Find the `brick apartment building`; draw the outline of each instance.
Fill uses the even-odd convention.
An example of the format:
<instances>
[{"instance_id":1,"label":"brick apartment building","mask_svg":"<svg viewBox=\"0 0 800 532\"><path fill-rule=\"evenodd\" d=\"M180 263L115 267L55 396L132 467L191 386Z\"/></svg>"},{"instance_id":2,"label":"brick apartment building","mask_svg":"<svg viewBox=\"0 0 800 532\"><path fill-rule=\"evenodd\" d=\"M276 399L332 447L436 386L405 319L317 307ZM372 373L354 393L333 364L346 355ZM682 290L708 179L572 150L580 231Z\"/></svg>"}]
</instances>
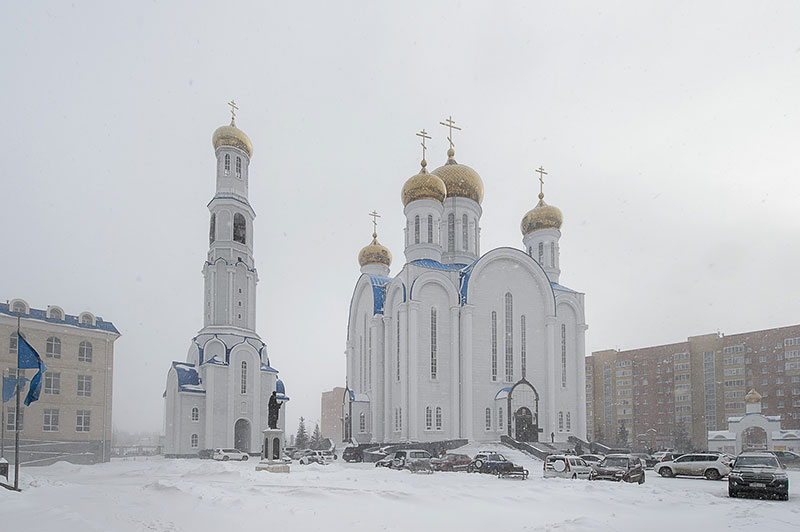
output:
<instances>
[{"instance_id":1,"label":"brick apartment building","mask_svg":"<svg viewBox=\"0 0 800 532\"><path fill-rule=\"evenodd\" d=\"M745 411L745 396L752 387L763 396L762 405L765 416L781 415L783 429L800 429L800 325L728 335L715 333L689 337L685 342L623 351L611 350L599 351L586 358L587 437L591 440L601 440L609 444L616 444L620 425L624 425L628 433L628 444L637 447L661 448L674 446L676 431L682 423L693 446L704 450L707 445L707 431L727 429L727 417L744 415Z\"/></svg>"}]
</instances>

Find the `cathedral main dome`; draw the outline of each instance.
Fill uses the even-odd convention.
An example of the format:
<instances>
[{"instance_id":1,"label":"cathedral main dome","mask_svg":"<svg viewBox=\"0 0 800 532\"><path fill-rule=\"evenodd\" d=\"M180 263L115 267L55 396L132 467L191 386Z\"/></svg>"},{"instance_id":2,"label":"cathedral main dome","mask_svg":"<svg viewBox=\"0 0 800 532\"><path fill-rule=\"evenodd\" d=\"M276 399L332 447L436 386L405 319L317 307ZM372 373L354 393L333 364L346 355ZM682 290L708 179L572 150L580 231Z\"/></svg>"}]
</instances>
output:
<instances>
[{"instance_id":1,"label":"cathedral main dome","mask_svg":"<svg viewBox=\"0 0 800 532\"><path fill-rule=\"evenodd\" d=\"M448 156L448 161L442 166L433 171L433 174L439 176L445 184L447 197L462 197L471 199L481 204L483 198L484 190L483 183L478 173L470 167L456 162L454 158L454 151L451 147L447 152Z\"/></svg>"},{"instance_id":2,"label":"cathedral main dome","mask_svg":"<svg viewBox=\"0 0 800 532\"><path fill-rule=\"evenodd\" d=\"M540 200L536 207L527 213L523 218L521 222L521 230L524 236L536 230L545 229L560 229L563 221L563 216L561 212L557 207L546 204L543 199L543 195L540 195Z\"/></svg>"},{"instance_id":3,"label":"cathedral main dome","mask_svg":"<svg viewBox=\"0 0 800 532\"><path fill-rule=\"evenodd\" d=\"M377 264L390 267L392 258L390 251L385 247L380 244L377 240L377 236L374 232L372 242L361 250L358 256L359 265L362 267L369 264Z\"/></svg>"},{"instance_id":4,"label":"cathedral main dome","mask_svg":"<svg viewBox=\"0 0 800 532\"><path fill-rule=\"evenodd\" d=\"M212 142L215 150L222 146L228 146L237 148L243 151L251 158L253 150L251 141L243 131L237 128L232 120L231 125L218 127L212 137Z\"/></svg>"},{"instance_id":5,"label":"cathedral main dome","mask_svg":"<svg viewBox=\"0 0 800 532\"><path fill-rule=\"evenodd\" d=\"M424 159L421 163L422 167L421 171L407 180L402 189L401 196L404 207L413 201L421 199L431 199L443 203L448 191L443 180L439 176L432 173L428 173L426 169L427 163Z\"/></svg>"}]
</instances>

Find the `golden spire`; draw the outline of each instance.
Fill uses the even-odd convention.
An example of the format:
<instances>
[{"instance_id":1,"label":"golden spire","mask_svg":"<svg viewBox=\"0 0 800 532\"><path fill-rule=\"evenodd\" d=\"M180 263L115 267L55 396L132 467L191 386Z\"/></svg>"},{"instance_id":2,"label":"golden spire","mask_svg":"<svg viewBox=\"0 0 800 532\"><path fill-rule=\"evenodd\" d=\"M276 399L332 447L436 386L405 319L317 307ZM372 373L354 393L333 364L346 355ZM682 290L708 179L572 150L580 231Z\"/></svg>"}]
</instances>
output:
<instances>
[{"instance_id":1,"label":"golden spire","mask_svg":"<svg viewBox=\"0 0 800 532\"><path fill-rule=\"evenodd\" d=\"M447 153L448 155L448 159L451 160L453 159L455 152L454 153L453 131L454 129L459 131L462 129L456 126L454 121L452 119L452 115L447 118L439 124L448 128L449 130L448 140L450 144L450 147Z\"/></svg>"},{"instance_id":2,"label":"golden spire","mask_svg":"<svg viewBox=\"0 0 800 532\"><path fill-rule=\"evenodd\" d=\"M231 122L231 126L235 126L235 111L239 109L236 105L235 100L231 100L228 104L231 108L231 116L232 114Z\"/></svg>"},{"instance_id":3,"label":"golden spire","mask_svg":"<svg viewBox=\"0 0 800 532\"><path fill-rule=\"evenodd\" d=\"M377 212L376 210L372 210L374 211L368 214L373 218L373 243L376 243L377 235L377 218L381 217Z\"/></svg>"},{"instance_id":4,"label":"golden spire","mask_svg":"<svg viewBox=\"0 0 800 532\"><path fill-rule=\"evenodd\" d=\"M426 147L425 143L426 139L431 139L432 137L428 135L424 128L418 133L415 134L423 139L421 144L422 148L422 159L421 161L422 173L426 172L425 167L427 166L426 155Z\"/></svg>"},{"instance_id":5,"label":"golden spire","mask_svg":"<svg viewBox=\"0 0 800 532\"><path fill-rule=\"evenodd\" d=\"M543 191L543 182L544 184L543 176L548 174L549 173L544 170L544 168L540 166L540 168L534 171L540 174L539 180L540 182L540 188L539 199L542 200L544 196Z\"/></svg>"}]
</instances>

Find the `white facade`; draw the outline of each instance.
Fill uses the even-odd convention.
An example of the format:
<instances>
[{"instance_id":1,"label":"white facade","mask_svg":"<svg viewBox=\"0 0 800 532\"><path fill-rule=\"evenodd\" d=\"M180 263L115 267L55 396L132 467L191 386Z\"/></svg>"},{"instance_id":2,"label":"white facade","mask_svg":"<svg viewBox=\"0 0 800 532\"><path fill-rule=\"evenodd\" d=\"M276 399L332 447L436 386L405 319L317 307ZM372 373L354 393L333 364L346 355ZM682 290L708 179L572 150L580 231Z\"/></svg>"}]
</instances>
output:
<instances>
[{"instance_id":1,"label":"white facade","mask_svg":"<svg viewBox=\"0 0 800 532\"><path fill-rule=\"evenodd\" d=\"M253 256L253 223L255 213L248 201L249 162L252 148L246 136L232 124L219 128L214 136L216 160L216 193L208 205L210 213L209 248L207 260L203 266L204 284L204 326L192 340L186 362L174 362L168 373L165 396L165 456L193 456L203 449L234 447L246 452L260 453L263 430L267 428L268 411L267 404L272 391L277 391L279 399L288 400L276 370L270 366L266 346L255 330L256 286L258 279ZM280 411L279 426L283 430L286 411L285 405Z\"/></svg>"},{"instance_id":2,"label":"white facade","mask_svg":"<svg viewBox=\"0 0 800 532\"><path fill-rule=\"evenodd\" d=\"M350 405L345 396L343 416L352 418L352 438L359 441L433 441L458 438L480 441L497 441L503 433L517 439L550 441L551 431L557 441L566 441L570 435L585 438L585 343L584 295L559 285L558 229L543 229L526 236L525 251L502 247L480 255L480 205L474 198L448 196L442 203L427 197L413 200L406 204L405 263L397 276L388 277L388 268L364 263L350 305L346 352ZM540 240L552 250L553 260L542 265L527 249L536 249ZM528 433L518 431L534 422ZM434 224L429 233L428 219Z\"/></svg>"}]
</instances>

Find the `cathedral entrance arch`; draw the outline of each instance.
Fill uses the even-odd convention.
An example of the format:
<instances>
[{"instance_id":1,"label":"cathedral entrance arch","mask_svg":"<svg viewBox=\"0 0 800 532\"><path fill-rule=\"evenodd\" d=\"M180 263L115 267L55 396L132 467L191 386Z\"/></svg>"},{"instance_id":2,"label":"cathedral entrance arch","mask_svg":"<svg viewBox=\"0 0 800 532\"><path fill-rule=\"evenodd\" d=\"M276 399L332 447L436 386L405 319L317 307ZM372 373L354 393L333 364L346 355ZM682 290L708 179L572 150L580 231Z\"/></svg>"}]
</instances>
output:
<instances>
[{"instance_id":1,"label":"cathedral entrance arch","mask_svg":"<svg viewBox=\"0 0 800 532\"><path fill-rule=\"evenodd\" d=\"M251 426L249 421L245 419L240 419L236 421L234 429L234 447L239 450L246 453L250 453L251 430Z\"/></svg>"},{"instance_id":2,"label":"cathedral entrance arch","mask_svg":"<svg viewBox=\"0 0 800 532\"><path fill-rule=\"evenodd\" d=\"M536 442L540 431L538 423L538 406L539 398L538 393L530 382L523 378L512 387L508 394L508 412L514 414L509 416L508 436L518 441L529 442Z\"/></svg>"},{"instance_id":3,"label":"cathedral entrance arch","mask_svg":"<svg viewBox=\"0 0 800 532\"><path fill-rule=\"evenodd\" d=\"M533 437L533 416L531 410L527 407L520 407L514 414L515 434L514 438L518 441L537 441Z\"/></svg>"},{"instance_id":4,"label":"cathedral entrance arch","mask_svg":"<svg viewBox=\"0 0 800 532\"><path fill-rule=\"evenodd\" d=\"M768 448L767 435L766 431L762 428L758 426L751 426L744 430L742 437L742 451L744 452L748 451L765 450Z\"/></svg>"}]
</instances>

